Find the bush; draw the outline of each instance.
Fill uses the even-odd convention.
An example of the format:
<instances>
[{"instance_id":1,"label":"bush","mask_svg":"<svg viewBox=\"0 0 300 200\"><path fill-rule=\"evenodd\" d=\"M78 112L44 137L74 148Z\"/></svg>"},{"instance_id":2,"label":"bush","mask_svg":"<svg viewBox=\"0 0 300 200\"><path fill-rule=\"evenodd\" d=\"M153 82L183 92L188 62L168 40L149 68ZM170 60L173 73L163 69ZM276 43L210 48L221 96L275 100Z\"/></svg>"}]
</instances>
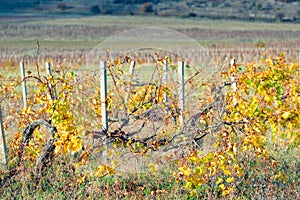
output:
<instances>
[{"instance_id":1,"label":"bush","mask_svg":"<svg viewBox=\"0 0 300 200\"><path fill-rule=\"evenodd\" d=\"M154 10L152 4L148 2L147 2L143 4L142 4L140 8L140 12L145 13L152 13Z\"/></svg>"},{"instance_id":2,"label":"bush","mask_svg":"<svg viewBox=\"0 0 300 200\"><path fill-rule=\"evenodd\" d=\"M279 22L284 21L282 20L286 17L284 13L278 13L276 16L276 21L281 21Z\"/></svg>"},{"instance_id":3,"label":"bush","mask_svg":"<svg viewBox=\"0 0 300 200\"><path fill-rule=\"evenodd\" d=\"M68 5L67 7L64 3L59 3L56 8L59 10L64 10L68 9Z\"/></svg>"},{"instance_id":4,"label":"bush","mask_svg":"<svg viewBox=\"0 0 300 200\"><path fill-rule=\"evenodd\" d=\"M195 13L189 13L188 17L197 17L197 14Z\"/></svg>"},{"instance_id":5,"label":"bush","mask_svg":"<svg viewBox=\"0 0 300 200\"><path fill-rule=\"evenodd\" d=\"M291 161L298 160L300 139L299 132L300 105L299 101L300 95L296 90L297 80L299 73L297 64L287 64L284 52L278 58L267 57L258 65L249 63L245 66L232 65L229 70L221 73L220 78L224 77L226 82L230 83L228 79L235 75L239 90L224 90L224 103L220 103L220 98L216 98L218 104L225 107L221 111L220 119L224 121L225 126L216 128L214 134L217 138L212 151L203 155L203 151L191 150L186 161L180 164L177 180L184 180L186 187L190 189L193 196L202 195L209 188L217 191L216 198L224 197L238 199L235 195L241 195L247 199L278 199L282 196L288 196L290 200L298 197L296 191L300 189L296 184L299 179L299 172L295 172L300 163ZM214 127L212 118L207 117L204 122L205 126L204 131L209 127ZM223 86L221 86L218 95L222 95Z\"/></svg>"},{"instance_id":6,"label":"bush","mask_svg":"<svg viewBox=\"0 0 300 200\"><path fill-rule=\"evenodd\" d=\"M100 6L94 5L93 7L92 5L90 9L91 13L96 14L100 14L101 12L100 8L98 7Z\"/></svg>"}]
</instances>

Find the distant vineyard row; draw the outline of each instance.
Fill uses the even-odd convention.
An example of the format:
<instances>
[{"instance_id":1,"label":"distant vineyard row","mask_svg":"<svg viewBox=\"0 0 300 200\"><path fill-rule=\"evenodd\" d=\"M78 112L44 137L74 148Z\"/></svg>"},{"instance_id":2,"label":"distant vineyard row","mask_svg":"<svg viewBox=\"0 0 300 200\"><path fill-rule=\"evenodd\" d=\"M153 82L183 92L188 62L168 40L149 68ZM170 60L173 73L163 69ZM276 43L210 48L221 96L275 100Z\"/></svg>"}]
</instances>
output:
<instances>
[{"instance_id":1,"label":"distant vineyard row","mask_svg":"<svg viewBox=\"0 0 300 200\"><path fill-rule=\"evenodd\" d=\"M235 58L238 63L244 63L257 61L263 57L262 53L266 52L270 55L278 55L282 51L287 52L287 58L294 62L298 62L300 50L299 48L300 44L287 42L285 45L279 44L266 44L262 42L255 45L241 45L230 47L220 45L206 48L210 59L218 65L230 60L231 58ZM39 62L43 63L47 61L52 61L57 64L63 65L69 67L78 67L87 65L87 61L91 56L86 48L68 48L64 49L60 48L41 48L39 55ZM32 66L36 65L36 49L13 49L5 48L7 49L2 49L0 57L0 65L4 67L14 67L18 66L21 60ZM195 49L181 49L178 53L179 56L190 63L191 56L201 62L201 55L197 56ZM146 54L140 52L133 57L140 64L147 63L148 58ZM99 60L95 54L95 59L93 59L93 65L98 64Z\"/></svg>"}]
</instances>

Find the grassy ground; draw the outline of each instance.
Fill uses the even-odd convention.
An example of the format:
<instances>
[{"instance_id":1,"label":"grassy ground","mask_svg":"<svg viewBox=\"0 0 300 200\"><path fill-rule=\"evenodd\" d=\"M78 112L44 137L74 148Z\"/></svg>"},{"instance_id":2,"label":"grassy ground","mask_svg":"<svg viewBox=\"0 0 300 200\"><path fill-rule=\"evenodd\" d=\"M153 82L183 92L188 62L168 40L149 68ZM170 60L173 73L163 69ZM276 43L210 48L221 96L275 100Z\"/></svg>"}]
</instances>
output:
<instances>
[{"instance_id":1,"label":"grassy ground","mask_svg":"<svg viewBox=\"0 0 300 200\"><path fill-rule=\"evenodd\" d=\"M31 41L35 39L45 40L45 47L56 45L58 47L65 47L65 42L73 43L76 48L79 41L90 41L96 40L100 41L104 38L120 32L124 30L128 30L133 28L150 27L160 27L174 29L187 34L197 40L205 39L214 41L223 40L223 36L230 40L230 36L236 35L235 40L240 37L256 40L298 40L298 36L300 27L294 24L270 23L246 22L215 20L186 19L178 18L144 17L132 16L102 16L98 17L63 18L51 19L47 18L39 19L32 18L26 19L17 19L12 21L4 18L1 23L2 26L0 44L1 47L19 47L24 43L25 47Z\"/></svg>"},{"instance_id":2,"label":"grassy ground","mask_svg":"<svg viewBox=\"0 0 300 200\"><path fill-rule=\"evenodd\" d=\"M98 16L96 17L61 18L53 19L46 19L48 18L32 21L27 19L22 23L29 24L35 24L58 25L79 25L100 26L98 25L107 26L115 26L115 25L127 27L146 27L152 26L173 28L177 29L188 28L197 28L201 27L204 28L224 30L224 28L231 30L290 30L299 31L300 27L294 24L282 23L275 23L253 22L245 22L225 20L211 20L191 19L187 19L172 17L165 18L161 17L139 16ZM136 23L131 23L134 21Z\"/></svg>"},{"instance_id":3,"label":"grassy ground","mask_svg":"<svg viewBox=\"0 0 300 200\"><path fill-rule=\"evenodd\" d=\"M276 157L281 161L273 172L277 173L279 171L286 174L284 181L276 180L271 180L267 177L272 176L271 172L264 167L264 161L260 159L254 159L251 157L245 157L242 164L245 171L245 176L235 179L235 189L237 192L231 197L223 197L215 184L215 179L197 190L198 194L192 198L189 193L184 187L184 183L176 181L172 172L176 171L174 163L156 172L140 173L119 173L112 175L108 175L102 178L96 177L92 177L84 171L75 175L71 164L73 160L71 155L61 156L55 160L51 167L47 168L47 171L43 177L38 178L27 169L7 181L0 189L3 199L21 198L24 199L100 199L267 199L271 198L282 199L296 199L300 197L299 178L299 169L300 165L298 157L294 154L298 151L285 151L284 156L281 151L277 151ZM0 174L1 179L4 174Z\"/></svg>"}]
</instances>

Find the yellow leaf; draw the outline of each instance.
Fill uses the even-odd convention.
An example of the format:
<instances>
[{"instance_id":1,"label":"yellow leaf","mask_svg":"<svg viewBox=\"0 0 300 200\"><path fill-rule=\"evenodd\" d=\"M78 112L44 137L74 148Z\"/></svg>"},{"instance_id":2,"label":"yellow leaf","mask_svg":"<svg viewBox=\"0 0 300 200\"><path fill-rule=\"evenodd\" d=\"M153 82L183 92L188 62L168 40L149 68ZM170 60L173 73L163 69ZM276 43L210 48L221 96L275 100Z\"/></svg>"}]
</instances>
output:
<instances>
[{"instance_id":1,"label":"yellow leaf","mask_svg":"<svg viewBox=\"0 0 300 200\"><path fill-rule=\"evenodd\" d=\"M81 159L82 164L86 164L88 160L88 153L84 153L83 157L82 155L82 161Z\"/></svg>"},{"instance_id":2,"label":"yellow leaf","mask_svg":"<svg viewBox=\"0 0 300 200\"><path fill-rule=\"evenodd\" d=\"M222 178L218 178L218 181L217 179L216 183L218 186L222 181L223 183L223 179Z\"/></svg>"},{"instance_id":3,"label":"yellow leaf","mask_svg":"<svg viewBox=\"0 0 300 200\"><path fill-rule=\"evenodd\" d=\"M222 184L218 186L220 189L225 190L225 186L226 185Z\"/></svg>"},{"instance_id":4,"label":"yellow leaf","mask_svg":"<svg viewBox=\"0 0 300 200\"><path fill-rule=\"evenodd\" d=\"M187 183L186 181L185 187L187 188L191 188L192 187L192 183L188 181Z\"/></svg>"},{"instance_id":5,"label":"yellow leaf","mask_svg":"<svg viewBox=\"0 0 300 200\"><path fill-rule=\"evenodd\" d=\"M165 60L169 63L171 62L171 59L167 56L165 56Z\"/></svg>"},{"instance_id":6,"label":"yellow leaf","mask_svg":"<svg viewBox=\"0 0 300 200\"><path fill-rule=\"evenodd\" d=\"M222 194L223 196L227 196L230 192L229 190L223 190Z\"/></svg>"},{"instance_id":7,"label":"yellow leaf","mask_svg":"<svg viewBox=\"0 0 300 200\"><path fill-rule=\"evenodd\" d=\"M188 158L191 162L192 163L196 163L198 159L196 156L192 156Z\"/></svg>"},{"instance_id":8,"label":"yellow leaf","mask_svg":"<svg viewBox=\"0 0 300 200\"><path fill-rule=\"evenodd\" d=\"M118 166L119 162L118 160L113 160L112 163L112 167L114 168Z\"/></svg>"},{"instance_id":9,"label":"yellow leaf","mask_svg":"<svg viewBox=\"0 0 300 200\"><path fill-rule=\"evenodd\" d=\"M114 174L115 172L115 171L112 167L106 166L106 172L109 174Z\"/></svg>"},{"instance_id":10,"label":"yellow leaf","mask_svg":"<svg viewBox=\"0 0 300 200\"><path fill-rule=\"evenodd\" d=\"M199 166L198 166L195 168L196 170L195 169L196 173L200 175L201 174L204 172L203 168Z\"/></svg>"},{"instance_id":11,"label":"yellow leaf","mask_svg":"<svg viewBox=\"0 0 300 200\"><path fill-rule=\"evenodd\" d=\"M118 75L122 76L123 75L123 71L119 69L118 69L115 71L119 74Z\"/></svg>"},{"instance_id":12,"label":"yellow leaf","mask_svg":"<svg viewBox=\"0 0 300 200\"><path fill-rule=\"evenodd\" d=\"M216 142L212 145L216 148L220 145L220 142Z\"/></svg>"},{"instance_id":13,"label":"yellow leaf","mask_svg":"<svg viewBox=\"0 0 300 200\"><path fill-rule=\"evenodd\" d=\"M230 177L226 179L226 182L231 183L235 180L234 179L233 177Z\"/></svg>"},{"instance_id":14,"label":"yellow leaf","mask_svg":"<svg viewBox=\"0 0 300 200\"><path fill-rule=\"evenodd\" d=\"M105 169L104 166L99 166L96 171L95 174L95 176L102 177L104 173Z\"/></svg>"},{"instance_id":15,"label":"yellow leaf","mask_svg":"<svg viewBox=\"0 0 300 200\"><path fill-rule=\"evenodd\" d=\"M289 118L291 114L291 113L286 111L286 113L285 111L282 115L283 119L285 119L285 120Z\"/></svg>"},{"instance_id":16,"label":"yellow leaf","mask_svg":"<svg viewBox=\"0 0 300 200\"><path fill-rule=\"evenodd\" d=\"M156 168L154 164L153 163L149 163L151 164L148 164L148 167L151 172L155 172L156 170Z\"/></svg>"},{"instance_id":17,"label":"yellow leaf","mask_svg":"<svg viewBox=\"0 0 300 200\"><path fill-rule=\"evenodd\" d=\"M231 175L231 172L228 170L224 170L224 174L227 175Z\"/></svg>"},{"instance_id":18,"label":"yellow leaf","mask_svg":"<svg viewBox=\"0 0 300 200\"><path fill-rule=\"evenodd\" d=\"M194 188L192 191L191 189L190 196L194 196L198 193L197 192Z\"/></svg>"},{"instance_id":19,"label":"yellow leaf","mask_svg":"<svg viewBox=\"0 0 300 200\"><path fill-rule=\"evenodd\" d=\"M158 59L157 64L162 66L163 64L163 63L160 59L159 61Z\"/></svg>"},{"instance_id":20,"label":"yellow leaf","mask_svg":"<svg viewBox=\"0 0 300 200\"><path fill-rule=\"evenodd\" d=\"M121 59L119 58L118 58L114 60L114 65L116 66L120 64L121 63Z\"/></svg>"},{"instance_id":21,"label":"yellow leaf","mask_svg":"<svg viewBox=\"0 0 300 200\"><path fill-rule=\"evenodd\" d=\"M237 150L236 145L234 143L233 148L233 152L236 156Z\"/></svg>"}]
</instances>

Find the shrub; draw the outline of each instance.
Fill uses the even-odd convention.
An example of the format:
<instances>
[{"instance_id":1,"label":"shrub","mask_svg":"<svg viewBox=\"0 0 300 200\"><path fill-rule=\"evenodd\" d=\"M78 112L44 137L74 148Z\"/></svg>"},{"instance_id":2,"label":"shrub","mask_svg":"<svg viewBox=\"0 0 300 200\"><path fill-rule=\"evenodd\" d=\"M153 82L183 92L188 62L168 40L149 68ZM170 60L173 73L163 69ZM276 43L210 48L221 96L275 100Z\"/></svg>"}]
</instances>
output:
<instances>
[{"instance_id":1,"label":"shrub","mask_svg":"<svg viewBox=\"0 0 300 200\"><path fill-rule=\"evenodd\" d=\"M189 13L189 15L187 16L192 17L197 17L197 14L195 13Z\"/></svg>"},{"instance_id":2,"label":"shrub","mask_svg":"<svg viewBox=\"0 0 300 200\"><path fill-rule=\"evenodd\" d=\"M143 4L142 4L140 8L140 12L145 13L152 13L154 11L153 6L151 3L147 2Z\"/></svg>"},{"instance_id":3,"label":"shrub","mask_svg":"<svg viewBox=\"0 0 300 200\"><path fill-rule=\"evenodd\" d=\"M204 155L202 151L191 150L189 155L185 162L182 162L179 171L177 180L184 180L186 187L190 189L192 196L200 195L204 188L208 187L217 191L217 197L228 197L243 193L243 197L258 199L285 196L289 196L289 199L295 199L297 195L294 191L295 185L295 177L299 177L299 172L294 173L293 169L297 164L287 164L288 160L296 160L294 152L298 152L300 143L299 130L300 107L297 77L299 76L299 66L293 63L288 64L285 59L284 52L279 57L275 58L269 57L263 60L259 65L253 64L248 64L244 66L232 65L228 71L224 71L219 75L227 79L235 76L239 90L224 91L224 110L221 109L222 115L219 119L224 120L224 127L218 127L214 133L218 139L216 143L213 145L215 149ZM213 127L212 120L208 117L204 123L206 127ZM218 92L222 96L223 85ZM257 192L257 194L253 192L254 188ZM288 190L285 188L294 188Z\"/></svg>"},{"instance_id":4,"label":"shrub","mask_svg":"<svg viewBox=\"0 0 300 200\"><path fill-rule=\"evenodd\" d=\"M276 21L281 21L286 17L284 13L278 13L276 16Z\"/></svg>"},{"instance_id":5,"label":"shrub","mask_svg":"<svg viewBox=\"0 0 300 200\"><path fill-rule=\"evenodd\" d=\"M59 10L64 10L68 9L68 5L67 7L64 3L59 3L56 8Z\"/></svg>"},{"instance_id":6,"label":"shrub","mask_svg":"<svg viewBox=\"0 0 300 200\"><path fill-rule=\"evenodd\" d=\"M100 14L101 12L101 11L98 5L94 5L93 7L92 5L90 9L91 13L96 14Z\"/></svg>"}]
</instances>

